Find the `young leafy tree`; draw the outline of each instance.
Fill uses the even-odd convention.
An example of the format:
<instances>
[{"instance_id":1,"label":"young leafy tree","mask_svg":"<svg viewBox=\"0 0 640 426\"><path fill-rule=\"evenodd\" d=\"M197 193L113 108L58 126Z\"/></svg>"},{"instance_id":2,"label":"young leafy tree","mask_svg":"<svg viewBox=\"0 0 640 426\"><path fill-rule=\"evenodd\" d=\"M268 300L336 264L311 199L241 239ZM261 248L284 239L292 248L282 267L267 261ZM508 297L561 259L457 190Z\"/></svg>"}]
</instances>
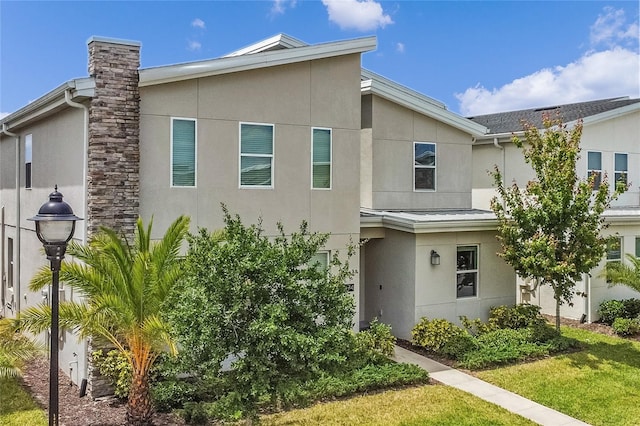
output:
<instances>
[{"instance_id":1,"label":"young leafy tree","mask_svg":"<svg viewBox=\"0 0 640 426\"><path fill-rule=\"evenodd\" d=\"M352 340L351 330L354 312L353 298L345 289L345 284L352 275L347 263L342 263L336 252L331 260L329 271L312 262L312 258L326 243L329 235L309 232L306 223L301 224L299 231L287 236L282 226L278 225L279 235L273 238L265 237L260 225L245 226L238 215L232 216L223 205L225 227L223 232L213 235L204 230L189 239L190 246L185 263L185 274L175 288L167 312L181 349L180 357L184 371L211 377L220 374L222 360L232 359L230 378L247 416L254 412L259 399L267 394L276 402L284 384L312 377L345 361L345 348Z\"/></svg>"},{"instance_id":2,"label":"young leafy tree","mask_svg":"<svg viewBox=\"0 0 640 426\"><path fill-rule=\"evenodd\" d=\"M151 425L153 410L149 389L149 372L157 358L164 351L176 353L176 345L169 332L169 325L160 315L163 304L171 288L179 277L180 261L179 250L189 228L189 218L182 216L172 223L161 240L151 241L152 222L146 229L138 218L134 244L119 237L115 231L105 228L86 246L75 243L69 245L67 253L79 262L63 262L60 273L60 280L84 296L84 303L65 301L60 304L60 327L78 330L80 338L92 337L105 339L126 356L132 368L132 382L127 404L127 423L133 425ZM42 332L50 326L51 312L49 306L43 305L25 310L19 319L23 327L34 332ZM30 284L30 290L36 291L48 285L51 278L49 268L45 267L39 271Z\"/></svg>"},{"instance_id":3,"label":"young leafy tree","mask_svg":"<svg viewBox=\"0 0 640 426\"><path fill-rule=\"evenodd\" d=\"M626 256L630 263L629 265L621 262L611 262L607 263L606 267L602 272L600 276L605 278L613 285L624 285L636 291L640 292L640 258L636 257L632 254L627 253Z\"/></svg>"},{"instance_id":4,"label":"young leafy tree","mask_svg":"<svg viewBox=\"0 0 640 426\"><path fill-rule=\"evenodd\" d=\"M530 124L525 124L524 140L514 136L513 143L523 150L525 160L534 170L535 178L527 183L526 188L520 188L515 181L511 187L505 186L501 172L496 166L492 174L499 196L492 199L491 206L499 221L498 238L502 245L502 250L499 254L523 278L535 278L543 285L551 285L556 303L556 330L560 329L560 306L566 302L571 303L575 281L593 269L600 261L605 253L606 239L600 234L605 225L602 214L609 206L611 201L626 189L621 183L611 195L606 176L602 176L601 182L597 186L595 175L588 179L579 179L575 166L579 158L582 123L578 122L573 128L569 129L558 119L543 116L543 131Z\"/></svg>"}]
</instances>

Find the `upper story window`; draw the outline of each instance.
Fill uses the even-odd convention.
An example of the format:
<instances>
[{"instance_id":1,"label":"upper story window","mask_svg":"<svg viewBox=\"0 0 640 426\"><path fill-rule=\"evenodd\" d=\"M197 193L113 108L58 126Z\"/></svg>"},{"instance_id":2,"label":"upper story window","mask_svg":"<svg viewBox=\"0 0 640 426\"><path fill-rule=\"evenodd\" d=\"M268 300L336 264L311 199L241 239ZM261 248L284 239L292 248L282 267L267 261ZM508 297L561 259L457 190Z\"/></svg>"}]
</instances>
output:
<instances>
[{"instance_id":1,"label":"upper story window","mask_svg":"<svg viewBox=\"0 0 640 426\"><path fill-rule=\"evenodd\" d=\"M196 187L197 156L197 147L196 134L197 124L195 119L185 118L172 118L171 135L171 187Z\"/></svg>"},{"instance_id":2,"label":"upper story window","mask_svg":"<svg viewBox=\"0 0 640 426\"><path fill-rule=\"evenodd\" d=\"M473 245L469 246L457 246L457 263L456 278L457 298L470 297L477 296L478 278L478 246Z\"/></svg>"},{"instance_id":3,"label":"upper story window","mask_svg":"<svg viewBox=\"0 0 640 426\"><path fill-rule=\"evenodd\" d=\"M332 138L331 129L317 128L312 128L312 189L331 189L332 165Z\"/></svg>"},{"instance_id":4,"label":"upper story window","mask_svg":"<svg viewBox=\"0 0 640 426\"><path fill-rule=\"evenodd\" d=\"M602 156L601 152L589 151L587 154L587 174L589 179L593 178L593 189L596 190L600 187L602 176Z\"/></svg>"},{"instance_id":5,"label":"upper story window","mask_svg":"<svg viewBox=\"0 0 640 426\"><path fill-rule=\"evenodd\" d=\"M436 190L436 144L434 143L414 142L414 190L418 191L423 190Z\"/></svg>"},{"instance_id":6,"label":"upper story window","mask_svg":"<svg viewBox=\"0 0 640 426\"><path fill-rule=\"evenodd\" d=\"M622 262L622 237L611 237L607 242L606 252L606 256L607 262Z\"/></svg>"},{"instance_id":7,"label":"upper story window","mask_svg":"<svg viewBox=\"0 0 640 426\"><path fill-rule=\"evenodd\" d=\"M635 240L635 257L640 258L640 237L636 237Z\"/></svg>"},{"instance_id":8,"label":"upper story window","mask_svg":"<svg viewBox=\"0 0 640 426\"><path fill-rule=\"evenodd\" d=\"M625 186L627 184L628 162L628 157L626 153L615 153L614 160L614 176L616 184L621 181Z\"/></svg>"},{"instance_id":9,"label":"upper story window","mask_svg":"<svg viewBox=\"0 0 640 426\"><path fill-rule=\"evenodd\" d=\"M274 138L274 125L269 124L247 123L240 123L240 187L260 187L273 188L273 183Z\"/></svg>"},{"instance_id":10,"label":"upper story window","mask_svg":"<svg viewBox=\"0 0 640 426\"><path fill-rule=\"evenodd\" d=\"M32 188L32 134L27 134L25 137L25 188Z\"/></svg>"},{"instance_id":11,"label":"upper story window","mask_svg":"<svg viewBox=\"0 0 640 426\"><path fill-rule=\"evenodd\" d=\"M329 251L319 251L310 258L309 265L314 266L320 271L326 270L329 266Z\"/></svg>"}]
</instances>

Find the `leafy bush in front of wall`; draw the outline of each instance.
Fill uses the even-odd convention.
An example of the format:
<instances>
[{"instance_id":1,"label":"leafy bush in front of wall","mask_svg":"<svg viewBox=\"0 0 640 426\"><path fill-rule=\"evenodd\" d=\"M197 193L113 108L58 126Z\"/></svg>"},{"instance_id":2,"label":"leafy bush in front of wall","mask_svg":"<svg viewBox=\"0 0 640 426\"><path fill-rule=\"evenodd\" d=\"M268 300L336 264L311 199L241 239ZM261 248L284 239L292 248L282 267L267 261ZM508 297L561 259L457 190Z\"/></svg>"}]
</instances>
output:
<instances>
[{"instance_id":1,"label":"leafy bush in front of wall","mask_svg":"<svg viewBox=\"0 0 640 426\"><path fill-rule=\"evenodd\" d=\"M615 333L621 336L631 336L640 333L640 319L636 318L631 319L629 318L617 318L612 322L612 327Z\"/></svg>"},{"instance_id":2,"label":"leafy bush in front of wall","mask_svg":"<svg viewBox=\"0 0 640 426\"><path fill-rule=\"evenodd\" d=\"M459 360L463 359L468 353L476 350L480 347L475 337L468 333L453 336L445 343L440 352L452 359Z\"/></svg>"},{"instance_id":3,"label":"leafy bush in front of wall","mask_svg":"<svg viewBox=\"0 0 640 426\"><path fill-rule=\"evenodd\" d=\"M132 368L125 354L118 350L114 349L104 354L104 350L97 350L92 353L92 360L102 375L109 379L114 386L114 393L117 397L122 398L128 397L132 379Z\"/></svg>"},{"instance_id":4,"label":"leafy bush in front of wall","mask_svg":"<svg viewBox=\"0 0 640 426\"><path fill-rule=\"evenodd\" d=\"M467 353L458 363L465 368L475 369L522 360L533 357L537 357L549 354L548 346L533 343L529 341L530 334L527 329L513 330L515 329L500 329L485 334L477 338L478 349Z\"/></svg>"},{"instance_id":5,"label":"leafy bush in front of wall","mask_svg":"<svg viewBox=\"0 0 640 426\"><path fill-rule=\"evenodd\" d=\"M492 321L484 322L478 318L471 320L465 316L460 316L460 321L464 328L472 334L476 336L484 334L494 330L498 329L496 321Z\"/></svg>"},{"instance_id":6,"label":"leafy bush in front of wall","mask_svg":"<svg viewBox=\"0 0 640 426\"><path fill-rule=\"evenodd\" d=\"M628 299L622 300L623 306L624 304L625 317L630 319L640 317L640 299L632 298Z\"/></svg>"},{"instance_id":7,"label":"leafy bush in front of wall","mask_svg":"<svg viewBox=\"0 0 640 426\"><path fill-rule=\"evenodd\" d=\"M444 319L436 319L430 320L427 318L423 318L412 328L412 342L414 345L421 346L429 350L436 352L440 352L447 342L455 338L469 333L460 327Z\"/></svg>"},{"instance_id":8,"label":"leafy bush in front of wall","mask_svg":"<svg viewBox=\"0 0 640 426\"><path fill-rule=\"evenodd\" d=\"M497 327L503 329L507 328L514 329L525 328L535 323L546 323L546 320L540 315L540 306L528 304L520 304L511 306L504 305L490 308L489 323L493 323Z\"/></svg>"},{"instance_id":9,"label":"leafy bush in front of wall","mask_svg":"<svg viewBox=\"0 0 640 426\"><path fill-rule=\"evenodd\" d=\"M625 308L624 303L620 300L608 300L600 303L599 310L600 318L602 322L608 325L612 325L616 318L623 318L625 315Z\"/></svg>"},{"instance_id":10,"label":"leafy bush in front of wall","mask_svg":"<svg viewBox=\"0 0 640 426\"><path fill-rule=\"evenodd\" d=\"M374 318L370 323L369 328L355 334L356 346L357 348L362 351L372 352L387 357L393 356L396 339L391 332L391 328L389 325L379 322L377 318Z\"/></svg>"}]
</instances>

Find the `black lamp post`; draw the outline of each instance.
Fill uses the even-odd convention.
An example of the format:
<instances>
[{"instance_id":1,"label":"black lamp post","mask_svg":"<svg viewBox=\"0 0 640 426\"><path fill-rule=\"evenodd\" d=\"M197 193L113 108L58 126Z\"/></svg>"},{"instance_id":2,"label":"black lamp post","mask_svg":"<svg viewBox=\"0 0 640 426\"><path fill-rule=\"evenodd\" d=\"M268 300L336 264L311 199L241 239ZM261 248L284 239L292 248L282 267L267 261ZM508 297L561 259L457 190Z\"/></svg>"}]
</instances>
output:
<instances>
[{"instance_id":1,"label":"black lamp post","mask_svg":"<svg viewBox=\"0 0 640 426\"><path fill-rule=\"evenodd\" d=\"M63 199L62 194L57 191L57 184L54 191L49 196L49 201L41 206L37 215L29 219L36 222L36 233L39 239L43 243L46 255L51 264L52 278L51 312L50 361L49 406L49 426L59 425L58 395L58 375L59 303L59 274L61 263L65 253L68 241L72 238L75 228L75 222L82 219L74 215L72 209Z\"/></svg>"}]
</instances>

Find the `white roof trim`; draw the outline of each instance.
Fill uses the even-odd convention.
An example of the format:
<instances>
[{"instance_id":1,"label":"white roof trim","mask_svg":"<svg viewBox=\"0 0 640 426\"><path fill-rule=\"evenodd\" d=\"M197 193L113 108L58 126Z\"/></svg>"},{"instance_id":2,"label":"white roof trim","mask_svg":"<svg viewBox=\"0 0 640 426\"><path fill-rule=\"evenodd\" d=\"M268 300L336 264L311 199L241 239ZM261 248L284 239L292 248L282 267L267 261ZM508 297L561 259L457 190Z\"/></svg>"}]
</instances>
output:
<instances>
[{"instance_id":1,"label":"white roof trim","mask_svg":"<svg viewBox=\"0 0 640 426\"><path fill-rule=\"evenodd\" d=\"M465 214L453 214L444 212L440 213L434 212L421 214L421 213L386 211L379 211L367 209L361 209L361 213L366 213L368 216L361 217L361 228L368 228L382 227L415 234L422 233L462 232L479 231L496 231L498 226L497 218L493 212L476 211Z\"/></svg>"},{"instance_id":2,"label":"white roof trim","mask_svg":"<svg viewBox=\"0 0 640 426\"><path fill-rule=\"evenodd\" d=\"M483 136L490 130L485 127L466 118L447 110L444 104L408 88L383 77L370 71L363 69L362 71L361 94L367 94L371 93L386 99L449 125L477 137Z\"/></svg>"},{"instance_id":3,"label":"white roof trim","mask_svg":"<svg viewBox=\"0 0 640 426\"><path fill-rule=\"evenodd\" d=\"M274 66L364 52L373 50L377 47L376 36L300 47L292 49L285 49L239 56L233 56L197 62L150 68L140 70L140 76L139 83L140 87L179 81L191 79Z\"/></svg>"},{"instance_id":4,"label":"white roof trim","mask_svg":"<svg viewBox=\"0 0 640 426\"><path fill-rule=\"evenodd\" d=\"M72 100L77 102L94 96L95 82L92 77L71 80L64 83L30 103L0 120L0 124L5 123L8 129L17 128L25 124L34 119L38 119L60 108L67 106L64 93L67 89L72 89Z\"/></svg>"},{"instance_id":5,"label":"white roof trim","mask_svg":"<svg viewBox=\"0 0 640 426\"><path fill-rule=\"evenodd\" d=\"M307 46L308 44L285 34L278 34L276 35L264 40L250 45L225 55L224 57L230 57L258 53L266 51L273 48L273 47L280 46L284 48L293 48Z\"/></svg>"}]
</instances>

